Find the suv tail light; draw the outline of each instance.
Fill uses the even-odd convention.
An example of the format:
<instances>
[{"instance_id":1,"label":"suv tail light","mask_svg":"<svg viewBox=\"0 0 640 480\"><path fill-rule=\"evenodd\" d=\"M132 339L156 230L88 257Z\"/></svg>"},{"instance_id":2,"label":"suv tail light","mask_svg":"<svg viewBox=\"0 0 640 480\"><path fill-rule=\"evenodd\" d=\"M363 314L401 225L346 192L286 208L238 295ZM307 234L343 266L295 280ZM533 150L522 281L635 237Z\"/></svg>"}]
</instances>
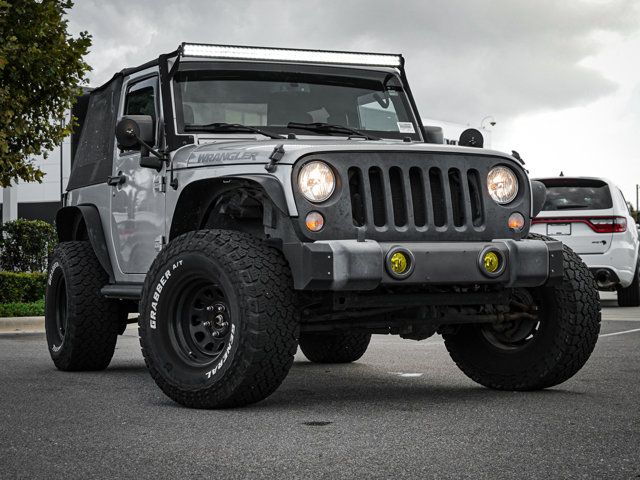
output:
<instances>
[{"instance_id":1,"label":"suv tail light","mask_svg":"<svg viewBox=\"0 0 640 480\"><path fill-rule=\"evenodd\" d=\"M596 218L592 218L588 220L592 229L598 233L612 233L625 232L627 227L627 223L625 217L600 217Z\"/></svg>"},{"instance_id":2,"label":"suv tail light","mask_svg":"<svg viewBox=\"0 0 640 480\"><path fill-rule=\"evenodd\" d=\"M590 227L595 233L618 233L625 232L627 228L627 223L625 217L615 216L607 216L605 217L579 217L549 218L539 217L534 219L532 223L534 224L563 223L583 223Z\"/></svg>"}]
</instances>

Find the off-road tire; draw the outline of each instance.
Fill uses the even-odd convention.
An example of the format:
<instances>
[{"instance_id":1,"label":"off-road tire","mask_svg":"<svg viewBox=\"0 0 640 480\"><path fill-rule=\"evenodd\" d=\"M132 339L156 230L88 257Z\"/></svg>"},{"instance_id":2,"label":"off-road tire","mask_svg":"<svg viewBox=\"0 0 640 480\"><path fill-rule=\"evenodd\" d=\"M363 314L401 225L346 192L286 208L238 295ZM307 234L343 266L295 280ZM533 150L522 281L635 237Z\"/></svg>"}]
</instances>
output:
<instances>
[{"instance_id":1,"label":"off-road tire","mask_svg":"<svg viewBox=\"0 0 640 480\"><path fill-rule=\"evenodd\" d=\"M316 363L332 364L347 363L354 362L362 357L366 351L371 339L371 334L351 332L323 333L306 333L304 332L300 334L300 349L309 361Z\"/></svg>"},{"instance_id":2,"label":"off-road tire","mask_svg":"<svg viewBox=\"0 0 640 480\"><path fill-rule=\"evenodd\" d=\"M544 317L540 322L538 336L522 348L511 351L495 347L484 336L480 326L463 326L455 334L444 334L445 345L455 363L470 378L480 384L493 389L523 391L547 388L561 383L570 378L584 366L595 346L600 328L600 303L595 282L587 267L571 249L563 246L563 279L560 285L529 290L545 305L541 313ZM529 238L541 240L553 240L548 237L530 234Z\"/></svg>"},{"instance_id":3,"label":"off-road tire","mask_svg":"<svg viewBox=\"0 0 640 480\"><path fill-rule=\"evenodd\" d=\"M280 252L257 238L244 233L222 230L202 230L187 233L171 241L161 252L152 264L143 288L139 326L140 343L146 364L153 379L166 395L182 405L193 408L224 408L244 406L264 399L277 389L286 376L292 364L297 347L299 327L292 277L287 263ZM184 323L185 316L179 306L198 281L225 299L228 317L223 350L211 361L200 351L186 352L180 348L188 340L180 340L180 331L194 323ZM187 315L188 322L194 322L194 317ZM209 311L203 305L202 312Z\"/></svg>"},{"instance_id":4,"label":"off-road tire","mask_svg":"<svg viewBox=\"0 0 640 480\"><path fill-rule=\"evenodd\" d=\"M108 276L100 264L89 242L85 241L72 241L59 244L52 253L49 264L45 298L45 327L48 346L51 357L56 367L64 371L93 371L105 369L109 364L114 353L117 337L126 313L121 312L116 302L104 298L100 292L101 288L108 283ZM56 315L67 319L62 335ZM60 292L59 288L65 288L66 294Z\"/></svg>"},{"instance_id":5,"label":"off-road tire","mask_svg":"<svg viewBox=\"0 0 640 480\"><path fill-rule=\"evenodd\" d=\"M625 288L620 287L617 289L618 297L618 305L621 307L635 307L640 306L640 257L636 268L634 278L631 284Z\"/></svg>"}]
</instances>

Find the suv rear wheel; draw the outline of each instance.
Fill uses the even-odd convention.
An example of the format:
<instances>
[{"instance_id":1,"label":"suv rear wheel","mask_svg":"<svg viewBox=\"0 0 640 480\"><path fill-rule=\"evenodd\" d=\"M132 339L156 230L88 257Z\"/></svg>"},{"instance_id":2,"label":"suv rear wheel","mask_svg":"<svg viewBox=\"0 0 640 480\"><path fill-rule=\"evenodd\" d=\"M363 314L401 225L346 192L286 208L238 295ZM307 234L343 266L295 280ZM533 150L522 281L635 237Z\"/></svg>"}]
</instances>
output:
<instances>
[{"instance_id":1,"label":"suv rear wheel","mask_svg":"<svg viewBox=\"0 0 640 480\"><path fill-rule=\"evenodd\" d=\"M523 314L524 320L486 325L462 326L455 334L444 334L445 345L456 364L469 377L478 383L491 388L503 390L535 390L549 387L562 383L579 371L588 359L596 344L600 327L600 304L595 282L587 267L573 251L565 246L563 250L564 270L562 285L514 291L513 309L526 313L537 312L537 319ZM531 234L532 238L543 239L547 238Z\"/></svg>"},{"instance_id":2,"label":"suv rear wheel","mask_svg":"<svg viewBox=\"0 0 640 480\"><path fill-rule=\"evenodd\" d=\"M624 288L620 287L617 289L618 297L618 305L621 307L635 307L640 306L640 255L639 258L633 281L628 287Z\"/></svg>"},{"instance_id":3,"label":"suv rear wheel","mask_svg":"<svg viewBox=\"0 0 640 480\"><path fill-rule=\"evenodd\" d=\"M99 290L108 283L108 276L100 264L89 242L83 241L73 241L59 244L55 249L50 259L45 298L45 322L46 336L50 354L54 363L58 369L68 371L101 370L107 367L112 359L119 331L126 322L126 312L121 312L116 302L104 298Z\"/></svg>"},{"instance_id":4,"label":"suv rear wheel","mask_svg":"<svg viewBox=\"0 0 640 480\"><path fill-rule=\"evenodd\" d=\"M370 342L371 334L348 332L339 332L335 333L302 333L300 336L300 348L304 354L311 362L320 363L348 363L353 362L361 358L364 354Z\"/></svg>"},{"instance_id":5,"label":"suv rear wheel","mask_svg":"<svg viewBox=\"0 0 640 480\"><path fill-rule=\"evenodd\" d=\"M241 406L262 400L276 390L289 372L297 348L298 322L294 299L293 284L289 268L280 252L254 237L243 233L221 230L202 230L185 234L170 242L154 261L148 274L143 289L139 330L142 352L151 375L165 394L178 403L192 408L217 408Z\"/></svg>"}]
</instances>

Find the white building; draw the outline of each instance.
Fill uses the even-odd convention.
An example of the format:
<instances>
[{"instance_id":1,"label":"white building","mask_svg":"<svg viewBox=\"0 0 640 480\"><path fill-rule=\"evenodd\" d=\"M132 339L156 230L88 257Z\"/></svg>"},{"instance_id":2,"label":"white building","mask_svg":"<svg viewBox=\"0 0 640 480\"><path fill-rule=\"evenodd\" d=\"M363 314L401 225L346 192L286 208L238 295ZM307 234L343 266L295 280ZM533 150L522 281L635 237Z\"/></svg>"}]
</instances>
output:
<instances>
[{"instance_id":1,"label":"white building","mask_svg":"<svg viewBox=\"0 0 640 480\"><path fill-rule=\"evenodd\" d=\"M2 210L2 222L16 218L39 219L53 222L57 210L61 204L61 193L66 188L70 171L70 137L64 139L62 144L51 151L46 159L42 156L31 159L45 174L41 184L36 182L31 183L21 182L10 188L4 188L0 204ZM4 209L5 205L17 204L17 208Z\"/></svg>"}]
</instances>

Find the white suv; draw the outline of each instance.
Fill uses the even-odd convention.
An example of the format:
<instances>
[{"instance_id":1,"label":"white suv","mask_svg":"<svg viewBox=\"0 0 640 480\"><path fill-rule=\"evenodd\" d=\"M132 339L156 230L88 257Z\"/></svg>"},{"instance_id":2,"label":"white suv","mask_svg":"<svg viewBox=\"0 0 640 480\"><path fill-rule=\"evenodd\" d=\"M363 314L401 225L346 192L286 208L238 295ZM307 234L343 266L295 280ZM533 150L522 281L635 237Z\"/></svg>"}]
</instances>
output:
<instances>
[{"instance_id":1,"label":"white suv","mask_svg":"<svg viewBox=\"0 0 640 480\"><path fill-rule=\"evenodd\" d=\"M637 227L621 191L616 185L606 179L581 177L558 177L539 179L547 188L547 197L542 210L532 223L531 232L550 236L563 242L581 256L594 276L600 290L618 290L618 302L620 306L640 306L640 286L638 262L639 241Z\"/></svg>"}]
</instances>

